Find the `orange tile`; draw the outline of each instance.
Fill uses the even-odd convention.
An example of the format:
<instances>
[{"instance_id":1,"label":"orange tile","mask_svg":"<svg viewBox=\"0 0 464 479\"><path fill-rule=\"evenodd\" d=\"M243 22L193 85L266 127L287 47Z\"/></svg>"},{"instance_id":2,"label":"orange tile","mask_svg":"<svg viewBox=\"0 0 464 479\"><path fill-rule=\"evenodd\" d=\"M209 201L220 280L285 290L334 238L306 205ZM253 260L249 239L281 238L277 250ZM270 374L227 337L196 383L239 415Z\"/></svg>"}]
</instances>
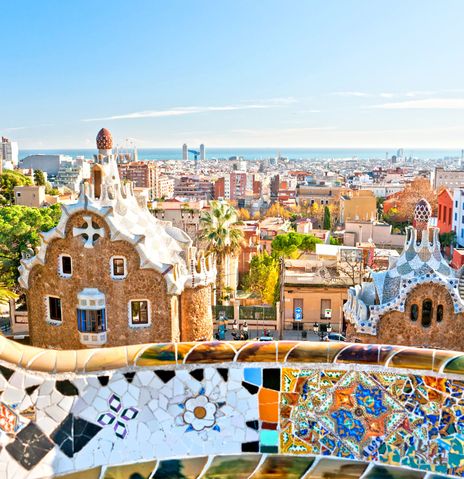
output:
<instances>
[{"instance_id":1,"label":"orange tile","mask_svg":"<svg viewBox=\"0 0 464 479\"><path fill-rule=\"evenodd\" d=\"M279 415L278 412L278 406L277 402L272 404L260 404L259 407L259 413L260 419L261 421L274 422L278 422Z\"/></svg>"},{"instance_id":2,"label":"orange tile","mask_svg":"<svg viewBox=\"0 0 464 479\"><path fill-rule=\"evenodd\" d=\"M279 395L278 391L273 390L265 388L261 388L258 394L259 402L261 404L278 403L279 399Z\"/></svg>"}]
</instances>

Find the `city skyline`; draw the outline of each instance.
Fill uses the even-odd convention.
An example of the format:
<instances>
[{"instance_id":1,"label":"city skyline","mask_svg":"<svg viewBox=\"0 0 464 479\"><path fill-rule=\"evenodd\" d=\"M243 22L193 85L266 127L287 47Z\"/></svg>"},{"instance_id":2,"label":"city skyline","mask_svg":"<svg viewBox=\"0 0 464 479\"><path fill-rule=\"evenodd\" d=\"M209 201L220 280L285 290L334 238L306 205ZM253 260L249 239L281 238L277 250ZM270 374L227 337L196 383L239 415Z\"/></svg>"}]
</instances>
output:
<instances>
[{"instance_id":1,"label":"city skyline","mask_svg":"<svg viewBox=\"0 0 464 479\"><path fill-rule=\"evenodd\" d=\"M464 143L464 122L461 118L464 105L462 54L448 46L463 44L464 36L459 24L464 5L456 0L443 3L418 1L371 4L362 1L344 2L222 2L218 4L206 0L193 3L177 1L167 3L139 1L129 6L123 1L99 2L82 1L77 5L51 1L47 9L31 1L1 6L4 17L9 19L0 34L7 73L0 78L1 101L0 134L19 142L20 149L92 148L95 129L106 125L118 139L131 138L139 148L170 148L188 144L220 148L236 147L255 148L436 148L460 150Z\"/></svg>"}]
</instances>

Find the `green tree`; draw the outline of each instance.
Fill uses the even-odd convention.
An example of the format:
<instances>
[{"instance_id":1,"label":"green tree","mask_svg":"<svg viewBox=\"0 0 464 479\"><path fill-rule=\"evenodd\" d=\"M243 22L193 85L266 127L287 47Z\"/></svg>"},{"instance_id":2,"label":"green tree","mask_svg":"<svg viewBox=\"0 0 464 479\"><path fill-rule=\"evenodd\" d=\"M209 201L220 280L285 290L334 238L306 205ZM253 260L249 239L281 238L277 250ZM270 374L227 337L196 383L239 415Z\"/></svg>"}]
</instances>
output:
<instances>
[{"instance_id":1,"label":"green tree","mask_svg":"<svg viewBox=\"0 0 464 479\"><path fill-rule=\"evenodd\" d=\"M331 228L331 215L330 210L328 206L325 206L324 209L323 228L327 230L330 230Z\"/></svg>"},{"instance_id":2,"label":"green tree","mask_svg":"<svg viewBox=\"0 0 464 479\"><path fill-rule=\"evenodd\" d=\"M278 257L289 258L297 258L300 253L300 247L302 240L302 234L295 232L288 232L290 233L281 234L277 235L273 240L271 244L272 252L276 254Z\"/></svg>"},{"instance_id":3,"label":"green tree","mask_svg":"<svg viewBox=\"0 0 464 479\"><path fill-rule=\"evenodd\" d=\"M20 186L31 185L32 183L31 179L20 173L12 170L5 170L0 177L0 186L1 190L0 201L1 204L10 204L14 203L14 186Z\"/></svg>"},{"instance_id":4,"label":"green tree","mask_svg":"<svg viewBox=\"0 0 464 479\"><path fill-rule=\"evenodd\" d=\"M279 300L279 284L280 262L278 257L274 255L270 255L266 252L253 256L250 263L250 269L244 281L246 290L255 294L265 303L272 304Z\"/></svg>"},{"instance_id":5,"label":"green tree","mask_svg":"<svg viewBox=\"0 0 464 479\"><path fill-rule=\"evenodd\" d=\"M45 186L46 184L45 176L42 170L36 169L38 170L34 170L34 175L33 173L34 181L35 185L41 186Z\"/></svg>"},{"instance_id":6,"label":"green tree","mask_svg":"<svg viewBox=\"0 0 464 479\"><path fill-rule=\"evenodd\" d=\"M217 200L210 203L210 211L205 212L200 220L201 228L199 239L205 243L206 251L216 256L217 277L216 286L216 295L218 304L222 304L223 293L225 281L225 260L228 255L235 256L240 252L243 241L243 232L239 227L243 224L238 218L236 210L231 205L226 202Z\"/></svg>"},{"instance_id":7,"label":"green tree","mask_svg":"<svg viewBox=\"0 0 464 479\"><path fill-rule=\"evenodd\" d=\"M292 258L296 258L303 253L315 252L316 244L323 242L312 234L303 234L295 232L291 232L283 234L277 235L271 243L272 251L277 257Z\"/></svg>"},{"instance_id":8,"label":"green tree","mask_svg":"<svg viewBox=\"0 0 464 479\"><path fill-rule=\"evenodd\" d=\"M455 231L451 231L449 232L440 234L439 237L440 243L442 247L442 248L449 247L454 244L456 239L456 235Z\"/></svg>"},{"instance_id":9,"label":"green tree","mask_svg":"<svg viewBox=\"0 0 464 479\"><path fill-rule=\"evenodd\" d=\"M1 281L6 288L17 290L18 268L20 264L21 253L29 248L36 248L40 243L40 239L39 232L51 230L56 225L61 215L61 209L59 205L54 205L47 208L33 208L21 206L7 206L0 209L0 277Z\"/></svg>"}]
</instances>

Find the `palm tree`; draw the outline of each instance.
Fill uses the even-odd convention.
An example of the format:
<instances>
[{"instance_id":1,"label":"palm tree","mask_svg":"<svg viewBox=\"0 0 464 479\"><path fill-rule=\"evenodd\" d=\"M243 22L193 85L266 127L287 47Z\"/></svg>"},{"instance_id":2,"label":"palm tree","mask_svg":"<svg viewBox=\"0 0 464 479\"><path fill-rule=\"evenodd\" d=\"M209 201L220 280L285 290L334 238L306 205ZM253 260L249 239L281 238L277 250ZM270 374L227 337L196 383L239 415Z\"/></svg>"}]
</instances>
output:
<instances>
[{"instance_id":1,"label":"palm tree","mask_svg":"<svg viewBox=\"0 0 464 479\"><path fill-rule=\"evenodd\" d=\"M202 228L200 235L200 240L204 242L207 253L216 255L217 278L216 281L216 296L218 304L222 303L222 297L225 281L225 260L228 255L235 256L239 253L243 240L243 231L238 227L243 224L238 218L236 210L226 202L216 200L210 202L210 211L204 213L200 220Z\"/></svg>"}]
</instances>

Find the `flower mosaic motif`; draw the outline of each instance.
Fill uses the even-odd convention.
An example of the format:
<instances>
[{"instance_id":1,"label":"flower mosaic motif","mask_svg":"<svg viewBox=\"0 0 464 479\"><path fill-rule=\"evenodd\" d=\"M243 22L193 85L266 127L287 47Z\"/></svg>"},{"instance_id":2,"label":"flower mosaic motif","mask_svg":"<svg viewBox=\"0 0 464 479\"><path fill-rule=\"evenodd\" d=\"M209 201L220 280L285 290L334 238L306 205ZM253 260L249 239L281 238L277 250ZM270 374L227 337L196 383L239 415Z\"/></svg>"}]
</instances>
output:
<instances>
[{"instance_id":1,"label":"flower mosaic motif","mask_svg":"<svg viewBox=\"0 0 464 479\"><path fill-rule=\"evenodd\" d=\"M209 399L204 393L204 389L201 389L198 396L192 397L186 400L184 404L179 404L179 407L184 410L182 417L183 422L187 425L186 432L191 431L201 431L205 429L211 429L220 432L220 428L216 423L216 418L218 410L218 406Z\"/></svg>"},{"instance_id":2,"label":"flower mosaic motif","mask_svg":"<svg viewBox=\"0 0 464 479\"><path fill-rule=\"evenodd\" d=\"M135 419L139 412L139 410L134 407L124 408L121 399L113 393L108 400L108 403L110 410L102 414L98 417L97 422L102 426L112 426L115 433L118 438L123 439L127 436L128 432L127 426L127 422Z\"/></svg>"}]
</instances>

